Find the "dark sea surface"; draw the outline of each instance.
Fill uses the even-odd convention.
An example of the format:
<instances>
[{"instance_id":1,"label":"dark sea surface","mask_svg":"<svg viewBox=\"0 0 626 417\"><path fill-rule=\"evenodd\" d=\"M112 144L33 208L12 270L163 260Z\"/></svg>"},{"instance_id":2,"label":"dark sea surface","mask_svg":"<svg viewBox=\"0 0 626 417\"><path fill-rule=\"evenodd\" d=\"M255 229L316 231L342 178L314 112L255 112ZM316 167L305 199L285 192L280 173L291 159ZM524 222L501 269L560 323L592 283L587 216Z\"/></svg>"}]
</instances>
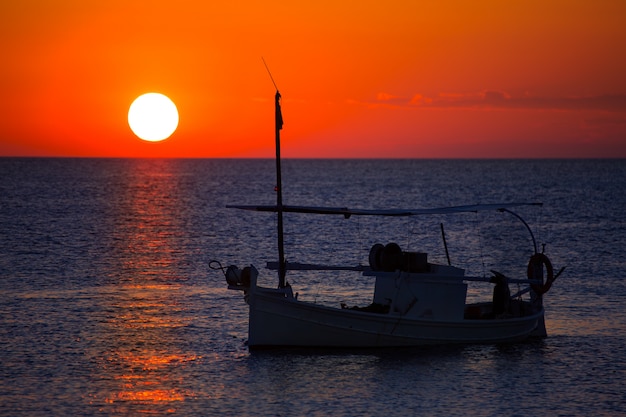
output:
<instances>
[{"instance_id":1,"label":"dark sea surface","mask_svg":"<svg viewBox=\"0 0 626 417\"><path fill-rule=\"evenodd\" d=\"M249 352L247 348L247 307L240 292L227 290L222 273L208 268L211 260L242 266L252 263L260 270L260 284L275 285L276 276L264 268L266 260L276 260L274 215L226 209L227 204L275 204L274 160L44 159L0 158L0 414L9 416L162 415L358 416L363 415L519 416L626 415L626 160L283 160L284 203L359 208L421 208L480 203L542 201L544 206L516 210L528 221L556 268L568 266L545 297L547 338L514 345L457 346L394 350L297 350ZM499 261L507 275L522 278L533 246L523 226L507 213L466 214L450 218L353 218L285 214L286 252L289 261L341 264L365 264L372 243L396 241L404 248L428 252L430 261L446 263L438 223L444 222L452 264L462 263L470 275L485 275ZM371 302L372 280L353 272L287 276L301 298L331 305ZM493 290L488 284L486 289L470 286L469 297L478 299Z\"/></svg>"}]
</instances>

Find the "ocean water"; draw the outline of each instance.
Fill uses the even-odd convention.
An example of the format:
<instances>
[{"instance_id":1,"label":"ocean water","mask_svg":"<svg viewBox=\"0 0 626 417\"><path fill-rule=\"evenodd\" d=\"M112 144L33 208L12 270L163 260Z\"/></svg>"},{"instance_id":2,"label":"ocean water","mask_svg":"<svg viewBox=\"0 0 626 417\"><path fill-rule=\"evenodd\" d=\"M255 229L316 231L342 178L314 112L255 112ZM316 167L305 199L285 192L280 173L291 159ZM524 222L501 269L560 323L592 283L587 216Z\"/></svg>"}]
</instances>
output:
<instances>
[{"instance_id":1,"label":"ocean water","mask_svg":"<svg viewBox=\"0 0 626 417\"><path fill-rule=\"evenodd\" d=\"M42 159L0 158L0 414L9 416L90 415L262 415L275 416L438 415L447 416L626 415L626 254L626 160L283 160L284 203L365 208L416 208L493 202L542 201L543 207L518 209L533 228L537 242L557 268L567 266L545 298L547 338L514 345L453 346L395 350L289 350L249 352L247 348L247 308L241 293L227 290L222 273L208 267L212 260L243 266L253 263L261 271L260 283L273 286L275 275L263 268L266 260L276 260L275 221L271 214L225 209L226 204L274 204L274 162L270 160ZM444 223L452 264L462 263L472 275L488 274L493 265L501 265L506 275L523 277L532 244L524 227L507 213L483 213L444 218L379 219L285 214L286 252L289 261L355 265L366 261L372 243L396 241L404 248L428 252L430 261L445 262L438 224ZM293 275L287 277L301 298L332 305L369 303L373 282L354 273ZM478 299L492 290L471 286L469 296Z\"/></svg>"}]
</instances>

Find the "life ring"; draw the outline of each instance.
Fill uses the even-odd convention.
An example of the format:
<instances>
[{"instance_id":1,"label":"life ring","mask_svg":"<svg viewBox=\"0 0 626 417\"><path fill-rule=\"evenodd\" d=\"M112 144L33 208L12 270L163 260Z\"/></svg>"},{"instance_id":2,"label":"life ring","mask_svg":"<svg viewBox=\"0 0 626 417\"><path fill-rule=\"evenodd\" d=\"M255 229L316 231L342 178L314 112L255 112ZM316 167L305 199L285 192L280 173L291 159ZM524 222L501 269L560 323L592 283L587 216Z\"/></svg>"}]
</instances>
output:
<instances>
[{"instance_id":1,"label":"life ring","mask_svg":"<svg viewBox=\"0 0 626 417\"><path fill-rule=\"evenodd\" d=\"M527 269L527 275L528 279L540 279L543 277L535 277L535 272L538 267L542 265L545 265L547 277L543 284L531 284L532 290L538 295L542 295L546 293L551 287L555 279L553 267L550 260L545 254L541 253L536 253L532 255L529 261Z\"/></svg>"}]
</instances>

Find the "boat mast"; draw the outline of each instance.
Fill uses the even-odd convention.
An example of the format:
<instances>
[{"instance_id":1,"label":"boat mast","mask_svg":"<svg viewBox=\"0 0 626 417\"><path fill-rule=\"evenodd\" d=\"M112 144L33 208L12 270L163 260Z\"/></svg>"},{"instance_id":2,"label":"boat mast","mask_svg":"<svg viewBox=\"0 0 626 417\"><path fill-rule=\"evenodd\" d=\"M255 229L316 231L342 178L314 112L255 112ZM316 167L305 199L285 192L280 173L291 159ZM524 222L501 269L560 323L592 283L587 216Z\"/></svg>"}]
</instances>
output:
<instances>
[{"instance_id":1,"label":"boat mast","mask_svg":"<svg viewBox=\"0 0 626 417\"><path fill-rule=\"evenodd\" d=\"M286 265L284 251L283 213L282 190L281 167L280 144L280 131L282 128L283 122L280 101L281 96L277 88L276 90L275 99L275 131L276 153L276 172L277 216L278 240L278 250L279 260L278 264L279 288L284 288L286 285L285 281L286 271Z\"/></svg>"},{"instance_id":2,"label":"boat mast","mask_svg":"<svg viewBox=\"0 0 626 417\"><path fill-rule=\"evenodd\" d=\"M284 251L283 213L284 209L282 201L282 182L281 167L280 144L280 130L282 129L283 123L280 101L281 95L267 64L262 56L264 65L276 90L275 97L275 136L276 158L276 174L277 178L276 185L277 203L276 207L277 215L278 252L279 258L278 262L279 288L283 288L287 285L285 279L286 273L286 265Z\"/></svg>"}]
</instances>

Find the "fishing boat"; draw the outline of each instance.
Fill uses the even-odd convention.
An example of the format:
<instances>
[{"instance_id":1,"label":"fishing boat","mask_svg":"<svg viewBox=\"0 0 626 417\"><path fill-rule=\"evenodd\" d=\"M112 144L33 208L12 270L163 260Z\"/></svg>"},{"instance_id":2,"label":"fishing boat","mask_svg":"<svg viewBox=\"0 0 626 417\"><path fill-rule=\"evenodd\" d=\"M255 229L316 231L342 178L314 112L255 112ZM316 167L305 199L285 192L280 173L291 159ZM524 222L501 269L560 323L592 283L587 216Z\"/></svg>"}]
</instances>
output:
<instances>
[{"instance_id":1,"label":"fishing boat","mask_svg":"<svg viewBox=\"0 0 626 417\"><path fill-rule=\"evenodd\" d=\"M257 284L259 272L252 264L241 269L234 265L223 267L218 261L211 267L223 270L229 289L242 291L249 308L248 349L280 347L367 348L390 347L404 347L441 344L510 343L533 337L547 337L544 316L543 298L563 269L555 274L551 261L543 252L539 252L533 233L527 222L512 209L523 206L541 206L538 202L483 204L420 209L352 209L340 207L324 207L283 205L281 181L280 133L283 123L280 105L281 96L277 88L275 96L277 205L229 205L228 208L277 213L278 260L267 263L267 270L277 271L277 287L265 287ZM430 262L427 253L403 250L395 242L373 244L368 255L368 265L345 266L286 262L283 233L283 213L300 213L311 215L370 216L396 217L403 216L452 215L482 211L494 211L513 216L522 223L529 233L533 244L524 278L510 278L493 269L490 276L468 276L464 269L450 264L443 224L441 233L448 260L447 264ZM370 305L349 307L344 303L331 306L300 300L287 280L287 271L356 271L374 280L374 291ZM468 282L480 282L494 287L487 301L467 302ZM516 284L520 290L511 295L509 284Z\"/></svg>"}]
</instances>

